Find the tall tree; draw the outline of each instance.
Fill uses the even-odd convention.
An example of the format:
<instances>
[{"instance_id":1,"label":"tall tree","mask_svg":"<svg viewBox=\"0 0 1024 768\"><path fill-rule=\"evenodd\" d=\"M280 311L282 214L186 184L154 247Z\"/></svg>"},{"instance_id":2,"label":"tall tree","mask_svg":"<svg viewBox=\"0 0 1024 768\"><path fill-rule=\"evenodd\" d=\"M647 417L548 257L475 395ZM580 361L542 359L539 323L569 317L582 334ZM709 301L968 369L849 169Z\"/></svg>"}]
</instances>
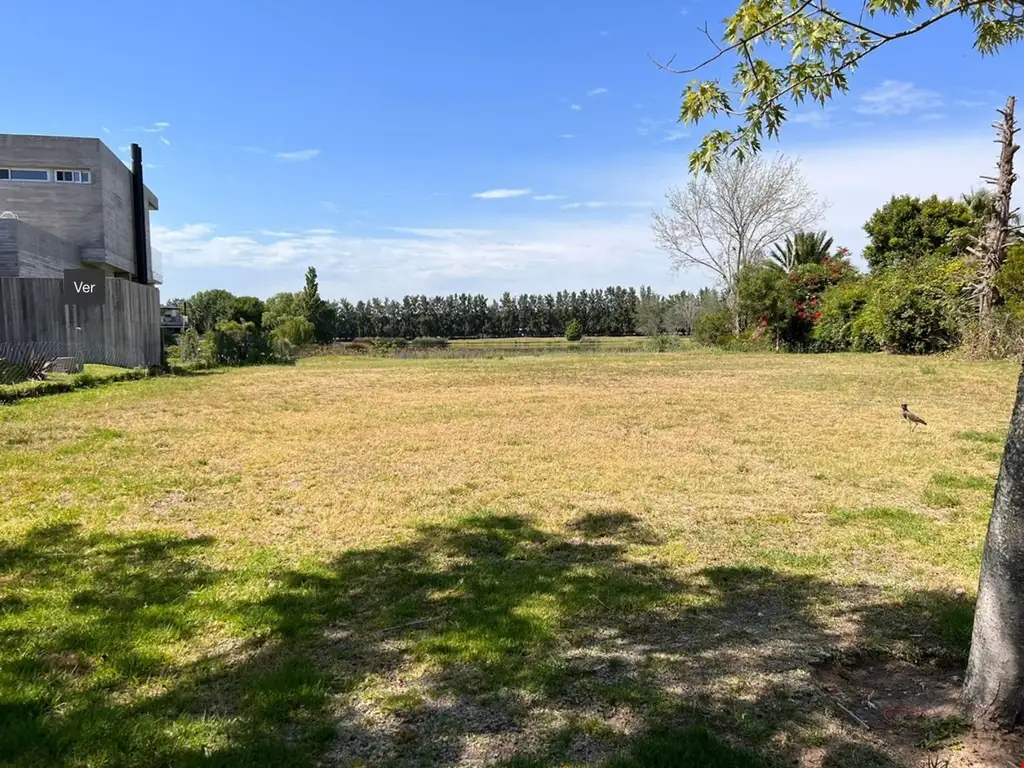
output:
<instances>
[{"instance_id":1,"label":"tall tree","mask_svg":"<svg viewBox=\"0 0 1024 768\"><path fill-rule=\"evenodd\" d=\"M191 325L200 333L205 333L215 328L218 323L231 319L234 308L235 296L226 290L220 289L212 289L195 293L187 302L187 312Z\"/></svg>"},{"instance_id":2,"label":"tall tree","mask_svg":"<svg viewBox=\"0 0 1024 768\"><path fill-rule=\"evenodd\" d=\"M332 336L333 324L330 316L332 308L320 297L316 268L311 265L307 270L305 278L305 286L298 299L299 308L303 317L313 325L316 341L323 343L330 341Z\"/></svg>"},{"instance_id":3,"label":"tall tree","mask_svg":"<svg viewBox=\"0 0 1024 768\"><path fill-rule=\"evenodd\" d=\"M265 308L264 302L257 297L247 296L235 297L233 304L231 319L241 322L252 322L258 330L262 330L262 321Z\"/></svg>"},{"instance_id":4,"label":"tall tree","mask_svg":"<svg viewBox=\"0 0 1024 768\"><path fill-rule=\"evenodd\" d=\"M939 198L935 195L924 199L908 195L892 196L888 202L874 212L863 228L869 239L862 255L873 271L892 266L908 266L933 253L939 252L949 256L963 256L969 240L958 235L965 232L969 233L976 221L971 206L961 201Z\"/></svg>"},{"instance_id":5,"label":"tall tree","mask_svg":"<svg viewBox=\"0 0 1024 768\"><path fill-rule=\"evenodd\" d=\"M761 259L768 247L789 235L808 228L819 220L826 209L807 184L796 161L777 156L771 160L730 158L715 166L710 173L691 178L684 190L674 189L668 193L669 212L653 214L653 228L657 246L667 252L674 269L701 267L713 273L720 279L733 315L735 332L741 331L738 304L738 277L743 268Z\"/></svg>"},{"instance_id":6,"label":"tall tree","mask_svg":"<svg viewBox=\"0 0 1024 768\"><path fill-rule=\"evenodd\" d=\"M670 70L692 73L725 56L735 56L733 81L741 88L738 94L728 94L716 80L694 81L685 89L680 120L691 125L720 114L740 120L735 130L710 129L690 157L691 170L707 173L727 157L742 158L759 153L763 136L777 137L787 115L786 101L799 104L808 98L822 105L848 90L847 74L866 56L891 42L913 36L946 19L961 15L973 22L973 47L985 56L1024 39L1024 2L1015 0L865 0L861 7L868 18L849 18L827 6L824 0L742 0L734 14L726 19L725 42L709 59L688 70ZM975 726L1017 727L1024 708L1024 554L1024 372L1022 368L982 560L978 603L967 676L963 692L966 707ZM783 63L760 56L760 51L776 44L792 53ZM894 31L881 31L872 20L880 15L903 21L904 28Z\"/></svg>"}]
</instances>

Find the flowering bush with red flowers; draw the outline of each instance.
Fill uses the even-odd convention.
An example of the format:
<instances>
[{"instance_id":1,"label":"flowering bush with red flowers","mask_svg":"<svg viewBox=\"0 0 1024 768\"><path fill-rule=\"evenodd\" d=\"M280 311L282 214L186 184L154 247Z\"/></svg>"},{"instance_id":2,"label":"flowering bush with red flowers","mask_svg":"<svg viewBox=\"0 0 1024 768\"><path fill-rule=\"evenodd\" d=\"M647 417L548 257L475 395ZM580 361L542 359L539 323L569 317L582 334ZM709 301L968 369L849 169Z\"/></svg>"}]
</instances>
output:
<instances>
[{"instance_id":1,"label":"flowering bush with red flowers","mask_svg":"<svg viewBox=\"0 0 1024 768\"><path fill-rule=\"evenodd\" d=\"M822 319L821 296L826 290L856 273L849 261L847 248L840 248L835 254L819 263L800 264L787 273L770 264L750 267L740 276L740 300L741 310L756 336L770 335L777 349L815 349L813 333L815 325Z\"/></svg>"}]
</instances>

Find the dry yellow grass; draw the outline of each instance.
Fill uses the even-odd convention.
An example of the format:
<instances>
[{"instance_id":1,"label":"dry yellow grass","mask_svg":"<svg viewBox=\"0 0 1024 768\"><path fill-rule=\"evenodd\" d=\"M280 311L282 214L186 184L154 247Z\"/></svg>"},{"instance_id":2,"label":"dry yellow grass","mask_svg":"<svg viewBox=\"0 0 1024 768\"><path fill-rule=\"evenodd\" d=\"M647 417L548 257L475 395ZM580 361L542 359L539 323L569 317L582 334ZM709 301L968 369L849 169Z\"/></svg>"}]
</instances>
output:
<instances>
[{"instance_id":1,"label":"dry yellow grass","mask_svg":"<svg viewBox=\"0 0 1024 768\"><path fill-rule=\"evenodd\" d=\"M440 522L479 510L530 515L542 526L554 529L586 513L626 512L653 526L670 540L673 553L690 563L725 562L752 555L766 543L795 552L820 550L823 514L835 508L899 508L944 523L970 521L961 531L977 541L989 498L983 491L961 492L963 505L952 509L932 506L925 498L935 472L995 479L997 445L958 439L957 433L1004 431L1014 391L1015 366L872 356L729 355L693 352L661 356L452 361L315 360L293 368L257 368L183 380L144 382L17 406L2 413L0 440L7 443L3 491L8 533L31 523L50 505L79 510L84 523L120 527L154 527L213 535L228 543L271 545L295 552L323 554L388 540L417 522ZM898 415L905 400L930 423L912 433ZM949 577L970 587L974 574L947 568ZM852 562L839 560L830 567L848 575Z\"/></svg>"},{"instance_id":2,"label":"dry yellow grass","mask_svg":"<svg viewBox=\"0 0 1024 768\"><path fill-rule=\"evenodd\" d=\"M791 590L807 589L800 619L782 633L768 607L732 620L763 636L759 656L734 643L702 652L629 650L658 668L659 691L687 695L689 678L723 696L737 685L761 691L775 679L769 665L805 663L787 644L842 642L852 611L899 593L961 590L972 593L1017 372L1014 364L859 355L812 356L733 354L691 351L677 354L458 360L315 359L294 366L242 369L190 378L143 381L24 403L0 410L0 537L12 542L53 521L74 521L86 530L121 535L153 530L214 541L201 557L216 568L233 568L269 551L276 562L322 566L362 552L428 546L427 525L448 543L467 515L530 521L513 561L544 569L537 557L597 536L629 528L614 556L685 584L647 605L648 619L710 609L738 576L766 569ZM359 694L367 702L432 699L428 680L456 640L404 639L420 648L401 673L366 677ZM549 628L529 642L568 665L583 641L552 651L556 631L576 631L562 616L570 607L553 587L518 600L510 614ZM426 590L418 609L466 594L459 580ZM901 401L929 421L912 433L899 416ZM467 557L461 544L443 544L435 554L453 564ZM617 620L623 615L613 596L595 599ZM399 621L385 610L374 620L383 627ZM574 563L566 576L594 570L584 563ZM607 655L609 649L591 637L584 645ZM710 619L701 632L718 632Z\"/></svg>"}]
</instances>

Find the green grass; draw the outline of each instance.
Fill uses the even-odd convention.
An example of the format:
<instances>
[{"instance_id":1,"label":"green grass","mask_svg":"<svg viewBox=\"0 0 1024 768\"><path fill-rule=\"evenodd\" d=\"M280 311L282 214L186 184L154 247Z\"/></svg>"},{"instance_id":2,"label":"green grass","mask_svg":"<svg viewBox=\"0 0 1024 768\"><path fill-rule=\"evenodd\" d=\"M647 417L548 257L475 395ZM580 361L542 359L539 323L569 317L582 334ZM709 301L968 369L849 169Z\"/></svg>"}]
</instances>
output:
<instances>
[{"instance_id":1,"label":"green grass","mask_svg":"<svg viewBox=\"0 0 1024 768\"><path fill-rule=\"evenodd\" d=\"M787 766L813 748L835 765L892 765L882 741L867 743L809 682L817 661L838 648L911 663L964 663L986 519L978 513L996 471L984 454L963 451L963 433L1004 434L1014 390L1015 366L936 360L937 376L917 376L919 362L886 356L722 355L691 350L684 353L529 357L501 361L316 358L300 364L116 383L0 408L0 695L0 765L151 766L467 765L489 760L520 766ZM890 396L902 383L929 418L929 427L909 435ZM955 493L965 510L934 503ZM923 747L935 747L945 737L938 725Z\"/></svg>"}]
</instances>

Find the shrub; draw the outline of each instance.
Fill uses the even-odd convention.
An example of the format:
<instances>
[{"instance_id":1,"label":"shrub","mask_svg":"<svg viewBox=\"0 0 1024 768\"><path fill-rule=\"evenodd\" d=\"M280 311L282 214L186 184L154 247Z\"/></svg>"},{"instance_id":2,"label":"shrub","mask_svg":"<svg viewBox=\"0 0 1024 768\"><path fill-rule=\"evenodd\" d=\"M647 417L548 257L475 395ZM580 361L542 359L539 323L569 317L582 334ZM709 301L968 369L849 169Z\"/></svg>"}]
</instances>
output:
<instances>
[{"instance_id":1,"label":"shrub","mask_svg":"<svg viewBox=\"0 0 1024 768\"><path fill-rule=\"evenodd\" d=\"M168 350L168 358L175 357L181 364L188 365L207 363L212 362L208 359L204 360L203 349L200 336L194 328L187 328L177 337L177 355L172 355L170 350Z\"/></svg>"},{"instance_id":2,"label":"shrub","mask_svg":"<svg viewBox=\"0 0 1024 768\"><path fill-rule=\"evenodd\" d=\"M272 355L269 342L266 336L257 330L252 322L225 321L218 324L215 329L208 334L212 359L217 365L238 365L255 364L271 361Z\"/></svg>"},{"instance_id":3,"label":"shrub","mask_svg":"<svg viewBox=\"0 0 1024 768\"><path fill-rule=\"evenodd\" d=\"M34 354L22 363L10 363L0 357L0 384L13 384L26 381L44 381L52 369L54 358Z\"/></svg>"},{"instance_id":4,"label":"shrub","mask_svg":"<svg viewBox=\"0 0 1024 768\"><path fill-rule=\"evenodd\" d=\"M278 336L273 336L271 342L272 356L274 361L283 362L289 362L293 361L297 358L299 348L286 338Z\"/></svg>"},{"instance_id":5,"label":"shrub","mask_svg":"<svg viewBox=\"0 0 1024 768\"><path fill-rule=\"evenodd\" d=\"M582 340L584 335L584 330L582 325L578 320L574 318L568 324L566 328L565 335L566 340L572 342L577 342Z\"/></svg>"},{"instance_id":6,"label":"shrub","mask_svg":"<svg viewBox=\"0 0 1024 768\"><path fill-rule=\"evenodd\" d=\"M408 343L410 347L416 349L441 349L448 348L449 342L448 338L432 337L419 337Z\"/></svg>"},{"instance_id":7,"label":"shrub","mask_svg":"<svg viewBox=\"0 0 1024 768\"><path fill-rule=\"evenodd\" d=\"M0 358L0 384L13 384L27 380L26 370L24 365L9 362L3 358Z\"/></svg>"},{"instance_id":8,"label":"shrub","mask_svg":"<svg viewBox=\"0 0 1024 768\"><path fill-rule=\"evenodd\" d=\"M763 352L776 350L776 346L768 336L755 330L745 332L738 335L730 334L721 340L718 346L732 351L745 352Z\"/></svg>"},{"instance_id":9,"label":"shrub","mask_svg":"<svg viewBox=\"0 0 1024 768\"><path fill-rule=\"evenodd\" d=\"M852 324L853 348L859 350L869 349L873 347L900 354L923 354L946 351L955 348L960 342L971 313L965 289L970 274L964 260L952 260L937 254L909 267L890 267L870 280L871 289L862 311Z\"/></svg>"},{"instance_id":10,"label":"shrub","mask_svg":"<svg viewBox=\"0 0 1024 768\"><path fill-rule=\"evenodd\" d=\"M870 297L870 282L864 278L837 284L827 289L822 295L819 307L821 315L813 330L812 337L819 344L822 351L847 351L855 348L854 323ZM873 341L868 336L860 340L862 345L868 343L869 348L862 348L858 351L871 351L870 346Z\"/></svg>"},{"instance_id":11,"label":"shrub","mask_svg":"<svg viewBox=\"0 0 1024 768\"><path fill-rule=\"evenodd\" d=\"M1016 243L1007 249L1006 259L996 276L993 282L1010 314L1016 317L1024 319L1024 243Z\"/></svg>"},{"instance_id":12,"label":"shrub","mask_svg":"<svg viewBox=\"0 0 1024 768\"><path fill-rule=\"evenodd\" d=\"M703 346L723 346L727 345L732 336L732 330L733 326L731 314L728 310L719 310L700 314L694 324L693 333L694 341Z\"/></svg>"},{"instance_id":13,"label":"shrub","mask_svg":"<svg viewBox=\"0 0 1024 768\"><path fill-rule=\"evenodd\" d=\"M681 346L681 342L678 336L671 334L666 334L662 333L648 338L647 343L648 348L655 352L661 353L673 350L678 350Z\"/></svg>"},{"instance_id":14,"label":"shrub","mask_svg":"<svg viewBox=\"0 0 1024 768\"><path fill-rule=\"evenodd\" d=\"M970 357L993 358L1024 358L1024 317L1006 307L996 307L993 312L990 325L987 333L983 332L976 318L971 321L964 332L963 349Z\"/></svg>"},{"instance_id":15,"label":"shrub","mask_svg":"<svg viewBox=\"0 0 1024 768\"><path fill-rule=\"evenodd\" d=\"M279 319L273 333L273 338L285 341L295 346L303 346L309 344L314 340L315 328L313 324L303 316L286 316Z\"/></svg>"}]
</instances>

